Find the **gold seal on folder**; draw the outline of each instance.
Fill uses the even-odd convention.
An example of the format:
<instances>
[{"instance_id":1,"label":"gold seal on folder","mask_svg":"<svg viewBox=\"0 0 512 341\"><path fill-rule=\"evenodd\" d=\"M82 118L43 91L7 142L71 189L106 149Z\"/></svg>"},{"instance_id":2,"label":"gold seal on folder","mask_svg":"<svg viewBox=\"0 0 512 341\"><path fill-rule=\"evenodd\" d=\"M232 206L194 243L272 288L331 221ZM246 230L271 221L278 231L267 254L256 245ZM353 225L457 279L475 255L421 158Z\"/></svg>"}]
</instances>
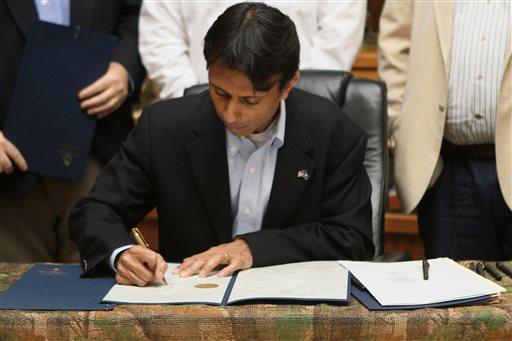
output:
<instances>
[{"instance_id":1,"label":"gold seal on folder","mask_svg":"<svg viewBox=\"0 0 512 341\"><path fill-rule=\"evenodd\" d=\"M205 289L209 289L218 287L218 284L209 283L205 283L203 284L199 284L195 285L196 288Z\"/></svg>"}]
</instances>

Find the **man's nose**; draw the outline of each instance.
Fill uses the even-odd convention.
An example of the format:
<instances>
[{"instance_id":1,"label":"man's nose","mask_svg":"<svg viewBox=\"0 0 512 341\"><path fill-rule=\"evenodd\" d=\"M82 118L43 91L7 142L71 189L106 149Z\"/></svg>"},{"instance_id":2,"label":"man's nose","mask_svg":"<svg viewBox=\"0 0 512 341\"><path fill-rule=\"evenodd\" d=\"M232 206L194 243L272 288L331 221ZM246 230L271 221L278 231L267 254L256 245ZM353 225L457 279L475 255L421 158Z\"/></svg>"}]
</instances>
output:
<instances>
[{"instance_id":1,"label":"man's nose","mask_svg":"<svg viewBox=\"0 0 512 341\"><path fill-rule=\"evenodd\" d=\"M237 110L238 104L234 98L230 99L225 108L224 113L224 119L226 123L232 123L236 121L237 115Z\"/></svg>"}]
</instances>

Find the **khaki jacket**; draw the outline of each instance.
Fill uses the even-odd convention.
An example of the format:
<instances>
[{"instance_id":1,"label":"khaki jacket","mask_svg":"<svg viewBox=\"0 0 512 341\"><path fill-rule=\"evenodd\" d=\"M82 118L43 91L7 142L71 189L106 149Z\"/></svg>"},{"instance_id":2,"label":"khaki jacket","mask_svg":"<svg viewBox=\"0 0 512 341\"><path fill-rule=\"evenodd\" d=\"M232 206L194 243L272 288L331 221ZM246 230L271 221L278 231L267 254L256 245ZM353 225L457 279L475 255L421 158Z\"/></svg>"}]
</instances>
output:
<instances>
[{"instance_id":1,"label":"khaki jacket","mask_svg":"<svg viewBox=\"0 0 512 341\"><path fill-rule=\"evenodd\" d=\"M440 156L446 113L451 54L453 2L436 1L387 0L381 16L379 42L379 77L387 83L388 93L389 130L394 147L395 169L395 181L402 208L405 212L410 212L416 207L426 191L437 179L442 169L442 160ZM498 176L501 190L508 206L512 209L512 107L511 103L512 87L512 64L511 59L512 37L507 48L504 71L501 81L496 126L496 159Z\"/></svg>"}]
</instances>

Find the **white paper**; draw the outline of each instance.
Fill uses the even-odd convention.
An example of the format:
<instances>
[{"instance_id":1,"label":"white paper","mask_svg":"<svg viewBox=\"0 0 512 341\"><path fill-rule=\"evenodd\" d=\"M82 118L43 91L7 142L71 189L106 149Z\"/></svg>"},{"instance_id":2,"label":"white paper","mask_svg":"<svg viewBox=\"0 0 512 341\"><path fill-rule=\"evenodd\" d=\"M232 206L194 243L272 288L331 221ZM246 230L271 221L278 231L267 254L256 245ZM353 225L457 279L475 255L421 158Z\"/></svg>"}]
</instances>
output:
<instances>
[{"instance_id":1,"label":"white paper","mask_svg":"<svg viewBox=\"0 0 512 341\"><path fill-rule=\"evenodd\" d=\"M239 272L229 299L228 303L242 300L257 299L293 299L316 300L344 300L348 299L348 273L344 268L340 267L337 261L314 261L310 262L293 263L259 268L249 269Z\"/></svg>"},{"instance_id":2,"label":"white paper","mask_svg":"<svg viewBox=\"0 0 512 341\"><path fill-rule=\"evenodd\" d=\"M337 261L319 261L311 262L295 263L244 270L239 272L229 299L228 303L241 300L260 299L288 299L311 300L348 300L348 271L339 265ZM102 301L145 304L193 303L221 304L230 281L232 277L219 278L215 274L208 277L202 278L195 276L184 278L172 275L172 271L178 264L168 263L169 267L165 275L168 285L153 285L142 287L115 284ZM214 288L199 288L203 284L218 285Z\"/></svg>"},{"instance_id":3,"label":"white paper","mask_svg":"<svg viewBox=\"0 0 512 341\"><path fill-rule=\"evenodd\" d=\"M194 276L183 278L171 274L175 267L179 265L175 263L168 263L168 269L165 275L168 285L152 285L143 287L115 284L102 301L108 301L124 303L154 304L177 303L196 303L221 304L225 291L232 276L220 278L215 274L205 277ZM216 286L213 288L200 288L205 286Z\"/></svg>"},{"instance_id":4,"label":"white paper","mask_svg":"<svg viewBox=\"0 0 512 341\"><path fill-rule=\"evenodd\" d=\"M488 295L495 295L506 290L502 287L447 258L429 259L429 280L423 280L422 261L416 261L389 263L359 262L353 261L340 261L340 264L344 267L362 283L382 306L395 305L413 305L437 303L469 298L473 298Z\"/></svg>"}]
</instances>

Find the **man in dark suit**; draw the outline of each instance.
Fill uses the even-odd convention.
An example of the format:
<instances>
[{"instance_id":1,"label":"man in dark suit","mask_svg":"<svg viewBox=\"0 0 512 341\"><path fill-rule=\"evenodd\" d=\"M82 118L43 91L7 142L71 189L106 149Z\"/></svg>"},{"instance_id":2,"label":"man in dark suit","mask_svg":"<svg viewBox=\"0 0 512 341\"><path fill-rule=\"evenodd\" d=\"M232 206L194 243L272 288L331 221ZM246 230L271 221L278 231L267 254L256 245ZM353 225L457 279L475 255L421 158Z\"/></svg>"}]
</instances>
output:
<instances>
[{"instance_id":1,"label":"man in dark suit","mask_svg":"<svg viewBox=\"0 0 512 341\"><path fill-rule=\"evenodd\" d=\"M118 0L110 1L88 0L65 1L25 0L0 0L0 47L3 52L0 62L1 83L0 92L0 261L75 261L79 259L77 249L69 240L67 222L70 210L75 201L89 192L101 166L115 154L133 126L131 115L131 103L145 75L137 49L138 16L141 0ZM79 26L118 36L118 40L107 73L77 94L84 112L99 118L92 145L92 149L83 179L79 182L73 183L45 177L39 177L29 173L30 169L21 153L1 132L7 114L27 35L32 25L38 19L64 25Z\"/></svg>"},{"instance_id":2,"label":"man in dark suit","mask_svg":"<svg viewBox=\"0 0 512 341\"><path fill-rule=\"evenodd\" d=\"M219 265L226 265L217 275L226 276L240 269L291 262L326 259L369 259L373 254L370 195L371 187L363 163L367 136L334 104L326 99L292 88L298 79L299 44L293 21L276 9L260 3L241 3L228 8L216 21L205 37L204 52L209 71L209 92L157 103L147 109L119 153L101 173L91 194L76 205L70 219L71 237L80 249L86 274L104 265L115 268L118 283L144 285L153 280L161 280L167 267L164 260L184 262L173 272L181 276L208 275ZM133 244L128 233L156 204L159 216L160 254Z\"/></svg>"}]
</instances>

